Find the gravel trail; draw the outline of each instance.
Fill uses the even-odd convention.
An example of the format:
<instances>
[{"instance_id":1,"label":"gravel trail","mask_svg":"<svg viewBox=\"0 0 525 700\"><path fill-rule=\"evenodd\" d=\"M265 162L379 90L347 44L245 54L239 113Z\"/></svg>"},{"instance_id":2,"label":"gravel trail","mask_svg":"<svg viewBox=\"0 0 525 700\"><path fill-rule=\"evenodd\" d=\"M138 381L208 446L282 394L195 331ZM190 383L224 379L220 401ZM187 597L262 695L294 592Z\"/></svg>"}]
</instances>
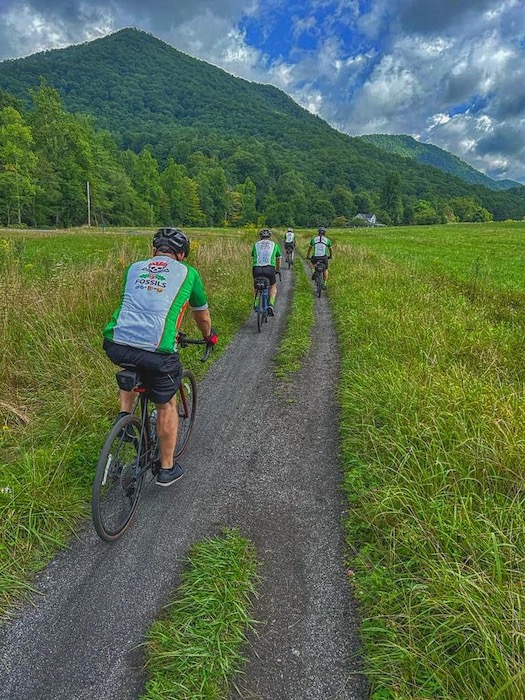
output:
<instances>
[{"instance_id":1,"label":"gravel trail","mask_svg":"<svg viewBox=\"0 0 525 700\"><path fill-rule=\"evenodd\" d=\"M291 273L283 271L276 316L258 335L253 315L199 385L199 409L191 445L183 461L187 472L182 480L166 490L151 484L145 487L134 524L119 542L110 545L99 540L89 524L38 578L32 605L26 605L0 630L0 697L4 700L137 700L144 687L142 643L146 629L175 590L191 544L225 525L236 527L256 544L263 580L254 616L261 622L252 642L240 697L264 700L363 700L367 695L354 652L359 648L357 612L345 579L341 519L345 505L340 489L338 409L335 397L338 375L338 357L336 340L326 298L316 300L318 311L311 355L284 393L271 373L272 361L283 328L291 290Z\"/></svg>"}]
</instances>

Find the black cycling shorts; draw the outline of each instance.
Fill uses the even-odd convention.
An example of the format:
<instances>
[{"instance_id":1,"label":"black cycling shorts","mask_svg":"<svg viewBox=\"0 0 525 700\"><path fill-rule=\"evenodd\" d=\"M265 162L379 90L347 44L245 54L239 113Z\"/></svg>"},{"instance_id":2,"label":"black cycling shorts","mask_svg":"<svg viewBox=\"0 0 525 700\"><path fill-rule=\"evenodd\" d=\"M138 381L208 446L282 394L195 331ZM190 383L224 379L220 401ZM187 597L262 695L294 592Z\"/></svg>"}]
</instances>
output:
<instances>
[{"instance_id":1,"label":"black cycling shorts","mask_svg":"<svg viewBox=\"0 0 525 700\"><path fill-rule=\"evenodd\" d=\"M255 266L257 267L253 267L253 275L254 279L257 277L265 277L269 279L271 285L276 284L276 272L275 267L271 266L263 266L259 267Z\"/></svg>"},{"instance_id":2,"label":"black cycling shorts","mask_svg":"<svg viewBox=\"0 0 525 700\"><path fill-rule=\"evenodd\" d=\"M285 245L285 250L293 250L295 247L295 243L293 242L285 242L284 247Z\"/></svg>"},{"instance_id":3,"label":"black cycling shorts","mask_svg":"<svg viewBox=\"0 0 525 700\"><path fill-rule=\"evenodd\" d=\"M326 254L325 256L312 256L311 258L311 262L314 267L317 262L322 261L325 265L326 269L328 269L328 262L329 258Z\"/></svg>"},{"instance_id":4,"label":"black cycling shorts","mask_svg":"<svg viewBox=\"0 0 525 700\"><path fill-rule=\"evenodd\" d=\"M142 380L147 389L147 397L157 404L164 404L169 402L178 390L182 375L182 367L178 353L158 353L115 343L107 339L104 339L103 347L109 359L115 364L120 366L133 365L137 367L140 372Z\"/></svg>"}]
</instances>

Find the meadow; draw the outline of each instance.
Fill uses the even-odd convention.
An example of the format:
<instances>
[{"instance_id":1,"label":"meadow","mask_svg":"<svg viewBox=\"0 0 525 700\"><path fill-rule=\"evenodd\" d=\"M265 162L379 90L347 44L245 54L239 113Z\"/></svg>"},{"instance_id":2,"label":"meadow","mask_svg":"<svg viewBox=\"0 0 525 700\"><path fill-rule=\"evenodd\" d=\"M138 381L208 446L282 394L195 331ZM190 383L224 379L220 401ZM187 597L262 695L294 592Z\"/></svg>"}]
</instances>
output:
<instances>
[{"instance_id":1,"label":"meadow","mask_svg":"<svg viewBox=\"0 0 525 700\"><path fill-rule=\"evenodd\" d=\"M82 230L63 232L0 232L0 343L3 349L0 366L3 391L0 400L0 519L3 527L0 543L0 614L29 587L28 581L75 532L88 510L92 478L101 444L118 408L114 366L106 359L101 347L101 331L119 302L124 269L129 262L149 254L150 236L127 230L99 235ZM220 354L251 311L251 288L249 264L249 236L217 236L215 231L190 231L192 246L189 262L200 270L208 292L213 322L221 338L214 358ZM189 349L183 353L183 362L201 375L205 368L198 362L198 352ZM197 332L188 313L187 331Z\"/></svg>"},{"instance_id":2,"label":"meadow","mask_svg":"<svg viewBox=\"0 0 525 700\"><path fill-rule=\"evenodd\" d=\"M364 658L374 700L517 700L525 696L523 609L525 605L525 372L523 365L525 346L524 223L335 232L336 250L328 291L339 333L342 355L341 400L345 483L350 505L347 529L349 578L362 605Z\"/></svg>"},{"instance_id":3,"label":"meadow","mask_svg":"<svg viewBox=\"0 0 525 700\"><path fill-rule=\"evenodd\" d=\"M347 527L349 579L362 606L364 658L373 700L519 700L525 696L523 608L525 575L525 372L523 368L525 319L525 223L506 223L363 230L329 231L335 247L328 289L341 347L341 436L349 509ZM39 569L74 533L86 511L93 471L100 445L117 407L114 370L101 351L101 331L118 299L125 264L147 253L149 239L131 230L101 236L83 232L0 234L2 358L0 516L4 527L0 550L0 611L27 587L28 575ZM212 314L224 347L248 315L251 298L248 259L253 234L208 232L191 231L195 244L190 261L201 270L212 301ZM310 318L309 287L299 276L293 316L300 325L302 311ZM296 368L288 355L277 361L284 375ZM185 363L198 369L197 354L184 354ZM311 232L301 233L301 250L304 254Z\"/></svg>"}]
</instances>

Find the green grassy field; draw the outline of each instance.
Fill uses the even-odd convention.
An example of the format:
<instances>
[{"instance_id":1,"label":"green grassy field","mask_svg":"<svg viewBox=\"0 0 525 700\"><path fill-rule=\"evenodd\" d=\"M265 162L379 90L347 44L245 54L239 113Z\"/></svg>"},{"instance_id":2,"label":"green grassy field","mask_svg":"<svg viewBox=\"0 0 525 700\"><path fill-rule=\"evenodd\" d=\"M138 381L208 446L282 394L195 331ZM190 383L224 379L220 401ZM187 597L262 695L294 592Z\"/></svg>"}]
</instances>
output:
<instances>
[{"instance_id":1,"label":"green grassy field","mask_svg":"<svg viewBox=\"0 0 525 700\"><path fill-rule=\"evenodd\" d=\"M342 443L350 508L347 526L352 586L362 604L364 655L374 700L521 700L525 694L523 609L525 605L525 373L523 360L525 349L525 223L328 231L335 245L328 292L339 334L342 359L340 398L342 410ZM0 610L22 591L30 573L40 568L68 537L85 511L95 462L103 435L117 407L112 366L100 351L100 332L117 302L125 263L146 252L148 239L127 231L108 234L0 234L2 361L0 515L3 525L0 546ZM248 255L254 235L229 232L230 243L217 231L191 232L196 243L191 261L202 271L212 302L214 320L224 345L249 313L251 300ZM304 254L312 232L301 232L301 249ZM189 352L187 362L198 364Z\"/></svg>"},{"instance_id":2,"label":"green grassy field","mask_svg":"<svg viewBox=\"0 0 525 700\"><path fill-rule=\"evenodd\" d=\"M364 657L374 700L518 700L525 696L523 608L525 604L525 372L524 368L525 334L522 224L335 232L336 249L329 290L342 348L342 435L350 513L347 525L353 585L363 609Z\"/></svg>"},{"instance_id":3,"label":"green grassy field","mask_svg":"<svg viewBox=\"0 0 525 700\"><path fill-rule=\"evenodd\" d=\"M481 284L500 290L525 291L525 222L493 223L482 224L464 224L410 227L396 227L369 229L350 229L328 232L336 246L341 242L348 243L385 255L398 262L417 265L434 274L451 274L460 281Z\"/></svg>"},{"instance_id":4,"label":"green grassy field","mask_svg":"<svg viewBox=\"0 0 525 700\"><path fill-rule=\"evenodd\" d=\"M127 231L103 234L80 231L63 233L0 232L0 343L3 349L0 366L3 391L0 400L0 519L3 527L0 542L0 613L27 588L31 574L40 569L74 532L80 517L86 516L94 470L103 438L118 408L114 368L101 350L101 331L119 301L123 272L129 262L149 254L150 237ZM248 235L218 236L216 232L191 231L192 249L189 261L201 271L209 296L213 323L220 336L217 358L250 312L251 294ZM205 369L198 360L198 351L186 350L182 361L201 375ZM188 317L187 330L196 333L196 327Z\"/></svg>"}]
</instances>

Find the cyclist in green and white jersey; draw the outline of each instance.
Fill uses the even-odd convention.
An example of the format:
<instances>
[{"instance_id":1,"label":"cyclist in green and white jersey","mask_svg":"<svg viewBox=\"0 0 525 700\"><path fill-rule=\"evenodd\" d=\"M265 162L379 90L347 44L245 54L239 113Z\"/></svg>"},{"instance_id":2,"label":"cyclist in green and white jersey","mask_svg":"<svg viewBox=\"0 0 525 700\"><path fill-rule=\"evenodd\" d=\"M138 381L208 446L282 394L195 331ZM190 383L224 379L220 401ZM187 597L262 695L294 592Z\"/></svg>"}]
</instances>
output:
<instances>
[{"instance_id":1,"label":"cyclist in green and white jersey","mask_svg":"<svg viewBox=\"0 0 525 700\"><path fill-rule=\"evenodd\" d=\"M309 258L312 270L315 270L315 264L320 261L323 261L325 265L323 276L324 280L323 288L326 289L326 282L328 278L328 262L329 258L332 258L332 241L326 237L326 230L323 226L318 229L318 234L311 239L306 257ZM313 255L310 257L311 252L313 249Z\"/></svg>"},{"instance_id":2,"label":"cyclist in green and white jersey","mask_svg":"<svg viewBox=\"0 0 525 700\"><path fill-rule=\"evenodd\" d=\"M169 486L184 474L181 465L173 462L178 430L178 413L176 397L182 374L182 368L177 351L177 333L188 305L192 308L194 319L205 340L213 346L218 338L212 328L206 293L198 271L182 261L189 255L190 242L180 229L167 227L157 230L152 242L153 249L151 258L133 263L126 269L121 303L104 330L104 350L111 361L119 366L133 365L138 368L148 390L148 397L155 403L157 412L156 428L160 443L160 468L157 478L157 485ZM120 412L117 419L133 410L136 394L120 390Z\"/></svg>"},{"instance_id":3,"label":"cyclist in green and white jersey","mask_svg":"<svg viewBox=\"0 0 525 700\"><path fill-rule=\"evenodd\" d=\"M295 234L292 228L288 228L285 234L284 239L284 243L285 251L291 251L292 261L293 261L295 253L296 242L295 241Z\"/></svg>"},{"instance_id":4,"label":"cyclist in green and white jersey","mask_svg":"<svg viewBox=\"0 0 525 700\"><path fill-rule=\"evenodd\" d=\"M268 278L270 283L269 294L269 307L268 311L269 315L273 316L275 312L275 302L277 293L276 274L280 269L282 256L280 248L277 243L270 240L272 233L270 230L265 228L260 231L260 240L253 245L252 252L252 258L253 278L260 277L264 277Z\"/></svg>"}]
</instances>

